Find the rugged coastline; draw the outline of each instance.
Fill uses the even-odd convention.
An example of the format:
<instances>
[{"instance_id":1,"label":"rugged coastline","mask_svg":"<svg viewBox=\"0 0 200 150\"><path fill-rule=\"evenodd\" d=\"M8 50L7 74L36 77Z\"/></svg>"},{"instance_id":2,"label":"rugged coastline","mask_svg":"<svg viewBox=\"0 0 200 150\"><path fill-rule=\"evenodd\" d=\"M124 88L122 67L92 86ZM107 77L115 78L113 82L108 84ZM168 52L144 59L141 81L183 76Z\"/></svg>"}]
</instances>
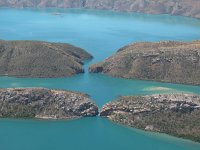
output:
<instances>
[{"instance_id":1,"label":"rugged coastline","mask_svg":"<svg viewBox=\"0 0 200 150\"><path fill-rule=\"evenodd\" d=\"M39 8L55 7L58 8L77 8L98 9L102 9L120 11L137 12L151 14L165 14L176 15L192 17L196 18L200 18L200 1L198 0L36 0L1 0L0 3L0 7L7 7L24 8L28 7Z\"/></svg>"},{"instance_id":2,"label":"rugged coastline","mask_svg":"<svg viewBox=\"0 0 200 150\"><path fill-rule=\"evenodd\" d=\"M126 96L120 97L115 101L110 102L103 106L100 116L106 117L114 122L132 127L141 129L149 131L165 133L171 135L192 140L195 141L200 142L200 121L199 123L200 115L200 95L182 94L161 94L159 95L135 96Z\"/></svg>"},{"instance_id":3,"label":"rugged coastline","mask_svg":"<svg viewBox=\"0 0 200 150\"><path fill-rule=\"evenodd\" d=\"M48 78L57 77L68 77L80 73L84 73L83 65L83 61L93 58L89 53L82 49L69 44L59 43L54 43L38 41L8 41L0 40L0 76L28 77Z\"/></svg>"},{"instance_id":4,"label":"rugged coastline","mask_svg":"<svg viewBox=\"0 0 200 150\"><path fill-rule=\"evenodd\" d=\"M112 56L108 58L102 62L92 65L91 65L89 69L91 73L103 73L114 77L118 77L132 79L148 80L165 82L198 85L200 85L200 41L187 42L165 41L159 42L141 42L128 45L118 50L118 52Z\"/></svg>"},{"instance_id":5,"label":"rugged coastline","mask_svg":"<svg viewBox=\"0 0 200 150\"><path fill-rule=\"evenodd\" d=\"M47 119L71 119L83 117L90 117L98 115L98 107L91 100L88 95L76 92L57 90L53 90L42 88L11 88L7 89L0 89L0 118L24 118Z\"/></svg>"},{"instance_id":6,"label":"rugged coastline","mask_svg":"<svg viewBox=\"0 0 200 150\"><path fill-rule=\"evenodd\" d=\"M200 41L186 42L164 41L155 43L147 42L143 42L131 44L119 49L117 53L113 56L100 63L92 65L89 70L92 73L103 73L111 76L131 79L148 80L195 85L200 85ZM200 96L191 94L183 94L160 94L141 96L123 96L103 106L100 116L105 117L114 122L131 127L153 132L164 133L178 137L192 140L200 143ZM7 76L31 78L35 77L40 78L69 77L76 74L83 73L83 62L93 57L82 49L69 44L32 41L6 41L0 40L0 76ZM61 90L56 90L41 88L10 88L6 89L0 89L0 118L19 118L52 120L65 119L73 119L85 117L94 117L98 115L98 108L88 95L83 93ZM9 7L24 8L28 7L43 8L49 7L70 8L79 8L106 9L120 11L130 11L146 13L179 15L200 18L199 13L199 1L191 0L186 1L182 0L176 0L172 1L168 0L132 0L46 0L1 0L0 7ZM112 131L113 127L98 121L97 125L93 123L97 119L93 118L91 122L86 119L88 125L81 122L77 122L78 126L69 123L72 128L65 124L60 129L60 123L52 128L48 128L46 125L41 129L55 132L55 128L57 134L50 134L41 130L36 131L35 124L31 123L32 129L38 139L35 143L41 142L40 147L45 144L49 147L55 148L49 142L50 135L54 135L52 140L56 147L65 148L65 140L72 144L67 145L68 149L71 145L75 150L74 141L82 141L77 147L91 147L91 140L86 139L92 139L99 144L98 149L102 149L104 144L98 143L98 139L102 139L107 144L106 148L116 146L116 149L123 149L130 142L129 149L134 148L134 142L141 149L141 142L147 139L141 139L134 135L129 136L128 132L123 132L118 128ZM48 80L41 84L50 87L59 87L83 89L87 91L96 98L104 100L111 97L129 92L130 89L135 93L142 88L144 93L152 93L156 91L164 92L168 93L178 89L182 90L184 85L168 88L159 83L154 86L149 87L150 83L137 89L138 82L129 83L107 80L102 80L98 78L91 80L87 73L86 77L73 80L61 80L57 83ZM26 129L22 123L19 128L14 128L14 130L10 130L12 126L16 126L15 122L13 122L2 127L3 134L12 139L15 147L18 143L22 143L22 147L30 146L30 144L23 145L34 140L32 134L27 136ZM25 81L26 85L20 82L16 79L9 80L2 78L2 87L21 86L31 86L34 81L38 85L41 80L35 80ZM111 141L111 135L118 137L124 135L121 141L117 145L114 137ZM150 146L153 145L157 148L161 139L154 141L150 139ZM199 88L189 87L183 90L191 91L198 93ZM10 144L10 138L5 138L2 137L3 145ZM98 134L96 139L96 130L101 131L109 131L105 134ZM21 134L25 134L23 138L19 137L19 141L15 138ZM177 143L176 139L174 143L171 147L176 149ZM19 131L13 138L13 131ZM83 137L89 133L93 133L87 138ZM51 15L60 15L57 11ZM100 88L92 89L96 86L100 86ZM98 92L103 92L100 97ZM139 140L133 140L135 136ZM108 90L113 87L117 89ZM28 142L22 138L29 139ZM87 130L94 127L94 130ZM75 85L70 81L75 81ZM66 82L70 84L65 86ZM98 79L100 82L95 83ZM45 143L43 139L47 139ZM132 89L133 86L137 87ZM183 147L188 143L186 142Z\"/></svg>"}]
</instances>

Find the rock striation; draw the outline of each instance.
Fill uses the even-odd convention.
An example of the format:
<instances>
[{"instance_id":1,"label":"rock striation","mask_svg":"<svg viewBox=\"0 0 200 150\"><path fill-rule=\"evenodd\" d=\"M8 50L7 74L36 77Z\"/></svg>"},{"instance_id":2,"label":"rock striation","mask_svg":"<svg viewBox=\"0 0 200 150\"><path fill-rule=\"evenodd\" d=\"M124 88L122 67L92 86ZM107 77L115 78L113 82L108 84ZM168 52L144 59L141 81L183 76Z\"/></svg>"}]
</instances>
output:
<instances>
[{"instance_id":1,"label":"rock striation","mask_svg":"<svg viewBox=\"0 0 200 150\"><path fill-rule=\"evenodd\" d=\"M157 81L188 84L200 85L200 41L186 42L164 41L162 42L157 42L153 43L149 42L143 42L131 44L122 48L118 50L118 52L109 58L104 61L90 66L90 72L95 73L102 73L110 75L115 77L119 77L131 79L152 80Z\"/></svg>"},{"instance_id":2,"label":"rock striation","mask_svg":"<svg viewBox=\"0 0 200 150\"><path fill-rule=\"evenodd\" d=\"M177 15L188 16L196 18L200 18L200 1L198 0L1 0L0 3L0 7L16 7L20 8L29 7L43 8L48 7L71 8L84 8L99 9L103 9L121 11L137 12L155 14L166 14Z\"/></svg>"},{"instance_id":3,"label":"rock striation","mask_svg":"<svg viewBox=\"0 0 200 150\"><path fill-rule=\"evenodd\" d=\"M94 116L98 115L98 108L91 100L88 95L76 92L56 90L52 90L43 88L29 88L25 89L21 88L15 89L0 89L0 117L5 118L27 118L50 119L71 119L83 117L87 117Z\"/></svg>"},{"instance_id":4,"label":"rock striation","mask_svg":"<svg viewBox=\"0 0 200 150\"><path fill-rule=\"evenodd\" d=\"M68 44L58 43L54 43L34 41L6 41L0 40L0 75L3 76L27 77L68 77L76 74L85 72L82 66L84 60L91 59L92 57L91 55L82 49Z\"/></svg>"},{"instance_id":5,"label":"rock striation","mask_svg":"<svg viewBox=\"0 0 200 150\"><path fill-rule=\"evenodd\" d=\"M101 116L106 117L115 122L137 128L145 130L165 133L179 137L185 138L200 142L200 96L196 95L186 94L161 94L159 95L135 96L131 96L121 97L114 101L104 105L100 114Z\"/></svg>"}]
</instances>

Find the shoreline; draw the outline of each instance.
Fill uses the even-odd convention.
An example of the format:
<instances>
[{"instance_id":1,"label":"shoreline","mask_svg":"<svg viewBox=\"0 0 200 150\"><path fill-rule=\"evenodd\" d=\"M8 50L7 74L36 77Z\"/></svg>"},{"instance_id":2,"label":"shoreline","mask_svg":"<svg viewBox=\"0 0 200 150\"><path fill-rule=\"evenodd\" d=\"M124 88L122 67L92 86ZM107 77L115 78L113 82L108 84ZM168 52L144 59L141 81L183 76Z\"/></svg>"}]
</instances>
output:
<instances>
[{"instance_id":1,"label":"shoreline","mask_svg":"<svg viewBox=\"0 0 200 150\"><path fill-rule=\"evenodd\" d=\"M175 136L176 135L171 135L166 133L160 132L156 132L152 131L144 130L140 128L134 128L130 126L123 124L118 123L111 120L105 117L100 117L107 120L116 125L121 127L126 128L133 131L138 133L143 134L146 136L155 137L157 138L162 137L174 140L175 138L175 140L179 140L191 143L194 143L199 145L200 143L200 142L189 139L184 138Z\"/></svg>"},{"instance_id":2,"label":"shoreline","mask_svg":"<svg viewBox=\"0 0 200 150\"><path fill-rule=\"evenodd\" d=\"M153 94L142 96L123 96L116 99L105 104L102 108L100 112L100 116L106 118L111 121L115 123L120 124L127 126L131 128L136 128L141 130L153 132L158 133L162 133L180 138L187 139L200 143L199 133L200 131L198 127L199 123L197 122L200 111L200 96L195 94L183 94L178 93L174 94Z\"/></svg>"},{"instance_id":3,"label":"shoreline","mask_svg":"<svg viewBox=\"0 0 200 150\"><path fill-rule=\"evenodd\" d=\"M171 82L165 81L155 80L141 79L135 79L137 78L134 79L130 78L126 78L114 76L107 74L99 72L100 73L89 73L92 74L101 74L112 78L119 79L123 79L132 81L136 80L140 81L153 82L162 83L171 84L184 85L189 86L193 86L200 87L200 84L191 84L181 83Z\"/></svg>"},{"instance_id":4,"label":"shoreline","mask_svg":"<svg viewBox=\"0 0 200 150\"><path fill-rule=\"evenodd\" d=\"M58 10L79 10L96 11L107 11L111 13L116 13L133 14L150 15L157 16L161 15L175 17L184 17L190 19L194 19L198 21L200 20L200 16L199 18L197 17L187 16L183 15L179 15L167 13L148 13L142 12L130 11L122 10L106 9L91 8L77 7L66 7L68 8L60 7L0 7L0 11L2 9L9 9L24 10L28 9L37 10L43 10L48 9L53 10L57 9ZM58 15L56 15L52 14L56 12L51 12L53 13L50 14L53 16L60 16L63 14L59 12L58 12L55 13L58 13L60 14Z\"/></svg>"},{"instance_id":5,"label":"shoreline","mask_svg":"<svg viewBox=\"0 0 200 150\"><path fill-rule=\"evenodd\" d=\"M179 137L172 135L161 132L156 132L144 130L139 128L135 128L122 124L115 122L105 117L95 116L97 117L87 117L83 118L65 119L52 120L50 119L43 119L25 118L0 118L0 122L3 121L19 121L17 122L24 121L28 121L26 122L32 121L40 123L56 123L60 122L62 123L66 123L74 121L79 121L85 119L104 119L112 124L120 127L125 128L133 132L135 132L143 135L148 137L152 137L158 139L161 137L162 138L169 139L173 141L174 140L191 143L198 144L199 146L200 142L195 141L188 139L180 137Z\"/></svg>"},{"instance_id":6,"label":"shoreline","mask_svg":"<svg viewBox=\"0 0 200 150\"><path fill-rule=\"evenodd\" d=\"M0 5L0 10L1 8L4 9L17 9L21 10L26 9L36 9L40 10L49 9L55 10L53 9L63 10L72 9L77 10L75 9L79 10L83 9L86 10L91 11L89 10L93 11L91 10L109 11L115 13L122 13L133 14L131 13L136 14L156 15L154 16L158 15L166 15L180 17L184 17L193 19L200 20L200 17L196 17L184 15L180 15L168 13L147 13L140 11L142 12L137 11L125 10L109 9L103 8L96 8L80 7L55 7L57 6L53 7L15 7L9 6L7 7L3 6L1 7ZM52 13L53 16L58 16L62 15L62 13L58 12L56 12L57 13L55 14L57 15L53 14L56 13L52 11L53 15Z\"/></svg>"}]
</instances>

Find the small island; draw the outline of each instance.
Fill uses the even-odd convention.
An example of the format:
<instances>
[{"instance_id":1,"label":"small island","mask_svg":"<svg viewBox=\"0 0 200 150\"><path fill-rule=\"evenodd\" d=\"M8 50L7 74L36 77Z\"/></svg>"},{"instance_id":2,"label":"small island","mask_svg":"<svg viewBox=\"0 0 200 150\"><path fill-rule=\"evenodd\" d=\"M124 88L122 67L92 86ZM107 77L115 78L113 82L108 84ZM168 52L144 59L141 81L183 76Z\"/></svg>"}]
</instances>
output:
<instances>
[{"instance_id":1,"label":"small island","mask_svg":"<svg viewBox=\"0 0 200 150\"><path fill-rule=\"evenodd\" d=\"M115 122L135 128L143 129L144 130L164 133L175 136L183 138L190 139L195 141L200 142L200 100L200 95L184 94L176 94L163 94L140 96L127 96L119 97L117 100L104 105L100 114L102 117L106 117Z\"/></svg>"},{"instance_id":2,"label":"small island","mask_svg":"<svg viewBox=\"0 0 200 150\"><path fill-rule=\"evenodd\" d=\"M25 88L27 89L19 88L11 88L7 89L0 89L0 118L23 118L46 119L73 119L83 117L90 117L98 115L98 107L91 100L88 95L76 92L67 91L59 90L53 90L42 88Z\"/></svg>"},{"instance_id":3,"label":"small island","mask_svg":"<svg viewBox=\"0 0 200 150\"><path fill-rule=\"evenodd\" d=\"M69 44L59 43L55 43L35 41L8 41L0 40L0 76L28 77L48 78L59 77L67 77L84 72L83 66L83 61L93 58L89 53L82 49Z\"/></svg>"},{"instance_id":4,"label":"small island","mask_svg":"<svg viewBox=\"0 0 200 150\"><path fill-rule=\"evenodd\" d=\"M187 42L165 41L160 42L141 42L128 45L118 50L118 52L104 61L90 66L90 73L103 73L111 76L131 79L148 80L166 82L187 84L200 85L200 41Z\"/></svg>"}]
</instances>

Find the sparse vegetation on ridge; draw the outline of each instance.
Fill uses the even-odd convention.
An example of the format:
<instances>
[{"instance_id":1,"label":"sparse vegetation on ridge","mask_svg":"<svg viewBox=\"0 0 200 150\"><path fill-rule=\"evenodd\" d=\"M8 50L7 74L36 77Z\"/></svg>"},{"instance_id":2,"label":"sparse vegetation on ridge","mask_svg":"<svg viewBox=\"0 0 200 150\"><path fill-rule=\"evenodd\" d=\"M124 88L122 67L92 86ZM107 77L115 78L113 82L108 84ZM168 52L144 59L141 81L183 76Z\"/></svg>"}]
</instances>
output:
<instances>
[{"instance_id":1,"label":"sparse vegetation on ridge","mask_svg":"<svg viewBox=\"0 0 200 150\"><path fill-rule=\"evenodd\" d=\"M200 41L186 42L164 41L160 42L141 42L128 45L118 50L118 52L104 61L90 66L90 73L102 73L110 75L115 77L119 77L131 79L150 80L156 81L176 83L189 84L196 85L200 85Z\"/></svg>"},{"instance_id":2,"label":"sparse vegetation on ridge","mask_svg":"<svg viewBox=\"0 0 200 150\"><path fill-rule=\"evenodd\" d=\"M171 135L192 140L195 141L200 142L200 96L196 95L186 94L161 94L159 95L135 96L124 96L119 98L115 101L113 101L104 105L100 114L101 116L106 117L115 122L132 127L150 131L165 133Z\"/></svg>"},{"instance_id":3,"label":"sparse vegetation on ridge","mask_svg":"<svg viewBox=\"0 0 200 150\"><path fill-rule=\"evenodd\" d=\"M68 77L80 73L85 72L82 66L84 60L90 59L93 57L89 53L80 48L73 46L69 44L59 43L54 43L34 41L6 41L0 40L0 76L4 76L27 77L43 77L47 78L54 77Z\"/></svg>"}]
</instances>

